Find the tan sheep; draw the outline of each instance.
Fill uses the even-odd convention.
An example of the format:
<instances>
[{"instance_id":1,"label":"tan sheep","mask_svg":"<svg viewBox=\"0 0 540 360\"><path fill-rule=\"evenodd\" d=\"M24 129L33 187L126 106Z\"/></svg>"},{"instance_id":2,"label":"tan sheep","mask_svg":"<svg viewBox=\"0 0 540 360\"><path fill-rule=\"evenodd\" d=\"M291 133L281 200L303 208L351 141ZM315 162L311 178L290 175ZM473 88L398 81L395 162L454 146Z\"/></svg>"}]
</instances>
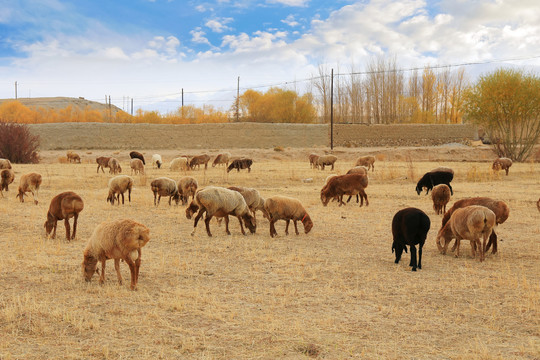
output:
<instances>
[{"instance_id":1,"label":"tan sheep","mask_svg":"<svg viewBox=\"0 0 540 360\"><path fill-rule=\"evenodd\" d=\"M496 223L496 217L494 212L484 206L476 205L471 205L455 210L446 225L441 228L437 236L436 242L439 250L442 254L446 253L449 242L454 238L456 239L456 252L455 256L459 257L460 240L466 239L471 241L471 245L473 257L476 257L476 252L479 252L479 257L480 261L484 261L487 242ZM483 238L483 243L479 240Z\"/></svg>"},{"instance_id":2,"label":"tan sheep","mask_svg":"<svg viewBox=\"0 0 540 360\"><path fill-rule=\"evenodd\" d=\"M84 254L82 266L84 278L88 283L97 271L97 264L100 260L102 267L99 282L102 284L105 280L105 268L106 260L110 259L114 259L115 267L119 284L123 281L120 271L120 260L124 260L129 265L131 276L131 282L130 289L135 290L137 286L140 266L141 262L141 249L150 241L149 229L144 225L129 219L121 219L101 223L95 229L87 244Z\"/></svg>"},{"instance_id":3,"label":"tan sheep","mask_svg":"<svg viewBox=\"0 0 540 360\"><path fill-rule=\"evenodd\" d=\"M433 207L437 215L445 214L446 210L446 206L450 200L451 195L450 188L445 184L440 184L433 187L432 194Z\"/></svg>"},{"instance_id":4,"label":"tan sheep","mask_svg":"<svg viewBox=\"0 0 540 360\"><path fill-rule=\"evenodd\" d=\"M369 171L370 167L373 173L374 170L374 167L375 157L370 155L366 156L363 156L358 158L355 163L355 166L366 166Z\"/></svg>"},{"instance_id":5,"label":"tan sheep","mask_svg":"<svg viewBox=\"0 0 540 360\"><path fill-rule=\"evenodd\" d=\"M144 175L145 171L144 170L144 165L141 159L137 158L132 158L130 161L131 174L133 175L134 171L136 176L138 174L140 175Z\"/></svg>"},{"instance_id":6,"label":"tan sheep","mask_svg":"<svg viewBox=\"0 0 540 360\"><path fill-rule=\"evenodd\" d=\"M227 189L238 191L244 198L255 219L256 219L256 211L258 210L262 212L264 217L267 217L266 212L264 208L264 200L261 196L258 190L253 188L243 187L238 187L232 186Z\"/></svg>"},{"instance_id":7,"label":"tan sheep","mask_svg":"<svg viewBox=\"0 0 540 360\"><path fill-rule=\"evenodd\" d=\"M190 195L193 200L198 187L198 183L196 179L190 176L186 176L179 179L177 183L179 194L180 192L180 197L182 201L182 205L184 205L188 202Z\"/></svg>"},{"instance_id":8,"label":"tan sheep","mask_svg":"<svg viewBox=\"0 0 540 360\"><path fill-rule=\"evenodd\" d=\"M364 166L356 166L352 168L346 173L349 174L355 174L366 175L366 177L368 173L368 169Z\"/></svg>"},{"instance_id":9,"label":"tan sheep","mask_svg":"<svg viewBox=\"0 0 540 360\"><path fill-rule=\"evenodd\" d=\"M189 161L187 157L179 157L174 159L173 159L170 164L170 170L172 171L176 171L181 170L185 171L189 169Z\"/></svg>"},{"instance_id":10,"label":"tan sheep","mask_svg":"<svg viewBox=\"0 0 540 360\"><path fill-rule=\"evenodd\" d=\"M0 173L0 193L4 198L2 191L8 191L8 186L12 183L14 182L15 176L14 172L10 169L2 169Z\"/></svg>"},{"instance_id":11,"label":"tan sheep","mask_svg":"<svg viewBox=\"0 0 540 360\"><path fill-rule=\"evenodd\" d=\"M212 164L212 167L215 167L217 165L224 164L226 168L227 167L228 167L230 159L231 159L231 154L228 152L224 152L217 155Z\"/></svg>"},{"instance_id":12,"label":"tan sheep","mask_svg":"<svg viewBox=\"0 0 540 360\"><path fill-rule=\"evenodd\" d=\"M56 195L51 201L44 227L48 236L53 230L52 237L54 239L56 235L57 224L58 220L64 220L66 232L66 237L68 241L75 238L77 227L77 222L79 214L84 208L84 203L81 197L74 192L68 191ZM70 229L69 218L73 217L74 219L72 236L70 238Z\"/></svg>"},{"instance_id":13,"label":"tan sheep","mask_svg":"<svg viewBox=\"0 0 540 360\"><path fill-rule=\"evenodd\" d=\"M313 153L309 155L309 158L310 168L318 168L318 164L317 163L320 156L316 154Z\"/></svg>"},{"instance_id":14,"label":"tan sheep","mask_svg":"<svg viewBox=\"0 0 540 360\"><path fill-rule=\"evenodd\" d=\"M331 155L326 155L320 156L317 160L317 168L320 167L323 171L325 166L331 166L331 170L334 170L334 165L337 160L337 157L334 155L329 154Z\"/></svg>"},{"instance_id":15,"label":"tan sheep","mask_svg":"<svg viewBox=\"0 0 540 360\"><path fill-rule=\"evenodd\" d=\"M42 176L37 173L30 173L21 176L20 180L20 184L18 189L18 193L17 198L19 196L20 202L24 202L24 196L26 192L31 192L33 196L35 205L39 204L38 203L38 196L39 188L42 182Z\"/></svg>"},{"instance_id":16,"label":"tan sheep","mask_svg":"<svg viewBox=\"0 0 540 360\"><path fill-rule=\"evenodd\" d=\"M162 196L169 196L169 205L171 205L171 201L173 198L178 206L180 199L180 194L178 190L178 186L176 182L172 179L165 177L162 177L155 179L151 182L150 186L152 191L154 195L154 204L156 207L159 203ZM157 197L157 202L155 201Z\"/></svg>"},{"instance_id":17,"label":"tan sheep","mask_svg":"<svg viewBox=\"0 0 540 360\"><path fill-rule=\"evenodd\" d=\"M109 172L113 174L118 174L122 172L122 169L119 162L116 158L113 157L109 159L108 166L110 170Z\"/></svg>"},{"instance_id":18,"label":"tan sheep","mask_svg":"<svg viewBox=\"0 0 540 360\"><path fill-rule=\"evenodd\" d=\"M270 233L271 237L277 236L277 232L275 228L275 222L279 220L286 220L286 227L285 232L288 236L288 229L290 221L293 220L296 235L300 234L297 227L297 221L301 221L304 226L304 230L306 234L309 233L313 226L313 222L304 207L298 199L277 195L266 199L264 203L264 207L270 223Z\"/></svg>"},{"instance_id":19,"label":"tan sheep","mask_svg":"<svg viewBox=\"0 0 540 360\"><path fill-rule=\"evenodd\" d=\"M97 172L98 174L100 167L102 171L104 174L104 168L110 167L109 166L109 159L110 161L111 157L106 157L102 156L96 158L96 163L98 164L97 168Z\"/></svg>"},{"instance_id":20,"label":"tan sheep","mask_svg":"<svg viewBox=\"0 0 540 360\"><path fill-rule=\"evenodd\" d=\"M493 162L492 167L493 171L505 170L506 176L508 176L509 170L509 168L513 165L512 160L508 158L502 157L503 158L498 158Z\"/></svg>"},{"instance_id":21,"label":"tan sheep","mask_svg":"<svg viewBox=\"0 0 540 360\"><path fill-rule=\"evenodd\" d=\"M0 159L0 169L12 169L12 166L9 160L7 159Z\"/></svg>"},{"instance_id":22,"label":"tan sheep","mask_svg":"<svg viewBox=\"0 0 540 360\"><path fill-rule=\"evenodd\" d=\"M76 153L70 150L66 154L68 162L81 163L81 161L80 156Z\"/></svg>"},{"instance_id":23,"label":"tan sheep","mask_svg":"<svg viewBox=\"0 0 540 360\"><path fill-rule=\"evenodd\" d=\"M134 182L133 178L127 175L119 175L110 179L108 183L109 192L108 194L107 201L114 205L115 199L120 205L120 194L122 197L122 204L124 204L124 193L128 190L128 201L131 202L131 193L133 186Z\"/></svg>"}]
</instances>

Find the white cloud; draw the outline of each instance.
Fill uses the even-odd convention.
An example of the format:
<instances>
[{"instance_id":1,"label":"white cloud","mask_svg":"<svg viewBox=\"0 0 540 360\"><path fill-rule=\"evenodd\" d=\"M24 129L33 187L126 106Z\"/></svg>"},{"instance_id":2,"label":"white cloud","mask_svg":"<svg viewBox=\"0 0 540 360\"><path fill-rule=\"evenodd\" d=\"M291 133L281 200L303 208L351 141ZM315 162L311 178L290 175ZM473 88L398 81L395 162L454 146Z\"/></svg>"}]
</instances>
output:
<instances>
[{"instance_id":1,"label":"white cloud","mask_svg":"<svg viewBox=\"0 0 540 360\"><path fill-rule=\"evenodd\" d=\"M271 3L277 3L288 6L301 7L307 6L307 5L309 2L309 0L269 0L266 2Z\"/></svg>"},{"instance_id":2,"label":"white cloud","mask_svg":"<svg viewBox=\"0 0 540 360\"><path fill-rule=\"evenodd\" d=\"M295 27L299 25L299 24L295 19L294 15L290 14L292 15L288 15L286 19L282 20L280 21L285 24L291 27Z\"/></svg>"},{"instance_id":3,"label":"white cloud","mask_svg":"<svg viewBox=\"0 0 540 360\"><path fill-rule=\"evenodd\" d=\"M208 39L205 37L206 33L199 28L195 28L197 29L190 31L190 33L192 36L192 37L191 41L198 44L206 44L211 45Z\"/></svg>"},{"instance_id":4,"label":"white cloud","mask_svg":"<svg viewBox=\"0 0 540 360\"><path fill-rule=\"evenodd\" d=\"M204 24L214 32L219 33L225 32L223 31L231 30L231 28L225 25L233 21L233 19L231 18L216 18L214 19L209 20Z\"/></svg>"}]
</instances>

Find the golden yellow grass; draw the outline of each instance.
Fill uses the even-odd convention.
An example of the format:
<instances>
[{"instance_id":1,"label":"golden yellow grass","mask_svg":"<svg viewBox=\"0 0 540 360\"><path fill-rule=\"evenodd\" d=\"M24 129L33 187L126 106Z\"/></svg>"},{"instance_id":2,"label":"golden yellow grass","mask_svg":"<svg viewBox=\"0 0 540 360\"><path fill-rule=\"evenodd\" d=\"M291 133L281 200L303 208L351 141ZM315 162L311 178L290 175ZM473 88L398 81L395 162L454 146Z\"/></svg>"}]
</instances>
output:
<instances>
[{"instance_id":1,"label":"golden yellow grass","mask_svg":"<svg viewBox=\"0 0 540 360\"><path fill-rule=\"evenodd\" d=\"M312 233L284 236L284 222L277 223L278 238L270 239L268 222L259 214L257 234L242 236L236 219L231 218L231 237L212 220L213 238L207 237L202 221L195 237L189 236L194 222L186 219L183 206L168 206L165 198L156 208L148 184L153 177L168 176L178 180L182 173L146 166L146 176L136 178L131 202L121 206L106 204L108 172L96 174L96 164L59 164L60 150L48 164L14 166L17 178L4 199L0 199L0 359L172 359L297 359L308 358L343 359L538 359L540 352L540 216L535 205L540 193L540 164L514 164L508 176L492 173L489 163L457 162L451 163L377 161L367 191L371 205L361 208L352 202L341 208L334 202L323 208L319 198L319 191L329 171L310 170L307 158L274 159L275 152L269 148L266 159L255 162L251 173L234 171L228 174L221 168L188 172L203 185L238 185L258 188L263 196L282 194L300 198L314 221ZM468 242L464 245L461 258L440 255L434 242L441 219L433 210L430 196L415 194L415 178L441 164L455 169L453 201L465 197L483 195L505 200L511 208L509 220L499 227L499 255L489 255L483 264L471 258ZM99 286L96 275L91 283L84 283L80 267L84 247L95 226L103 220L129 217L151 228L151 240L143 250L138 292L129 291L129 267L121 263L124 285L118 286L112 261L107 264L105 285ZM424 250L422 271L410 272L408 253L397 266L391 251L391 221L395 211L408 206L422 208L433 221ZM63 222L58 223L57 239L46 239L43 226L50 199L61 191L74 190L85 199L76 240L67 244ZM20 175L32 171L44 175L37 207L29 200L20 204L14 197ZM354 161L338 161L334 172L344 174ZM121 161L123 172L129 174L128 161Z\"/></svg>"}]
</instances>

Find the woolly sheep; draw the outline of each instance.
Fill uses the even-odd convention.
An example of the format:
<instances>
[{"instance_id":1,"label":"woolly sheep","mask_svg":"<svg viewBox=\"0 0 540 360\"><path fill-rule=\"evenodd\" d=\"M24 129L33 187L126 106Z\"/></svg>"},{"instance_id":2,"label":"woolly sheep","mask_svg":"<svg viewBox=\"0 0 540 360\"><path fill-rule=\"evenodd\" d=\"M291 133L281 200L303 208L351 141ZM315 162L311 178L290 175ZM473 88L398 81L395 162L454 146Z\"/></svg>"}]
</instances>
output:
<instances>
[{"instance_id":1,"label":"woolly sheep","mask_svg":"<svg viewBox=\"0 0 540 360\"><path fill-rule=\"evenodd\" d=\"M18 189L18 193L17 198L19 196L20 202L24 202L24 196L26 192L31 192L33 196L35 205L39 204L38 203L38 194L39 188L42 182L42 176L37 173L30 173L21 176L20 180L20 184Z\"/></svg>"},{"instance_id":2,"label":"woolly sheep","mask_svg":"<svg viewBox=\"0 0 540 360\"><path fill-rule=\"evenodd\" d=\"M205 169L207 169L209 160L210 160L210 156L206 154L201 155L195 156L190 160L189 165L192 170L196 169L195 168L196 165L198 169L200 169L200 165L204 164L205 165Z\"/></svg>"},{"instance_id":3,"label":"woolly sheep","mask_svg":"<svg viewBox=\"0 0 540 360\"><path fill-rule=\"evenodd\" d=\"M151 183L151 189L154 195L154 204L156 207L159 203L162 196L169 196L169 205L171 205L171 201L173 198L178 206L180 200L180 196L177 183L172 179L165 177L159 177L161 178L154 179ZM158 199L156 204L156 197L159 195Z\"/></svg>"},{"instance_id":4,"label":"woolly sheep","mask_svg":"<svg viewBox=\"0 0 540 360\"><path fill-rule=\"evenodd\" d=\"M130 161L131 173L133 176L133 173L141 175L141 174L144 175L144 165L142 161L138 158L132 158Z\"/></svg>"},{"instance_id":5,"label":"woolly sheep","mask_svg":"<svg viewBox=\"0 0 540 360\"><path fill-rule=\"evenodd\" d=\"M120 219L111 221L103 222L96 227L84 250L82 267L85 280L89 283L93 275L97 270L97 264L100 260L102 267L99 282L102 284L105 280L105 268L106 260L110 259L114 259L117 276L120 286L123 280L119 269L120 260L124 260L129 265L131 276L131 290L135 290L137 286L140 266L141 262L141 249L147 244L150 239L149 229L144 225L129 219Z\"/></svg>"},{"instance_id":6,"label":"woolly sheep","mask_svg":"<svg viewBox=\"0 0 540 360\"><path fill-rule=\"evenodd\" d=\"M170 170L173 171L184 170L184 171L189 169L189 162L188 158L184 157L179 157L174 159L173 159L170 164Z\"/></svg>"},{"instance_id":7,"label":"woolly sheep","mask_svg":"<svg viewBox=\"0 0 540 360\"><path fill-rule=\"evenodd\" d=\"M217 155L212 164L212 167L215 167L217 165L224 164L226 168L227 167L228 167L231 156L232 155L228 152L224 152Z\"/></svg>"},{"instance_id":8,"label":"woolly sheep","mask_svg":"<svg viewBox=\"0 0 540 360\"><path fill-rule=\"evenodd\" d=\"M243 227L242 220L251 233L255 233L256 229L256 222L248 207L243 197L239 192L220 187L210 186L197 192L194 199L186 210L186 216L189 220L198 210L198 213L194 220L194 227L191 235L194 236L198 222L202 216L206 211L205 223L208 236L212 236L209 225L210 221L213 216L220 217L225 217L226 233L230 236L228 215L232 215L237 217L239 221L242 234L246 234Z\"/></svg>"},{"instance_id":9,"label":"woolly sheep","mask_svg":"<svg viewBox=\"0 0 540 360\"><path fill-rule=\"evenodd\" d=\"M68 162L81 163L81 161L80 156L76 153L70 150L68 152L67 150L66 156L68 160Z\"/></svg>"},{"instance_id":10,"label":"woolly sheep","mask_svg":"<svg viewBox=\"0 0 540 360\"><path fill-rule=\"evenodd\" d=\"M392 231L393 237L392 252L395 252L395 261L396 265L400 261L403 251L407 252L406 244L410 246L411 254L411 259L409 264L412 268L412 271L416 271L417 268L421 269L422 251L431 223L429 217L420 209L410 207L398 211L394 216L392 222ZM417 260L416 245L419 245Z\"/></svg>"},{"instance_id":11,"label":"woolly sheep","mask_svg":"<svg viewBox=\"0 0 540 360\"><path fill-rule=\"evenodd\" d=\"M241 169L248 169L248 174L251 170L251 165L253 164L253 160L248 158L242 158L238 159L234 159L227 168L227 173L236 168L238 173Z\"/></svg>"},{"instance_id":12,"label":"woolly sheep","mask_svg":"<svg viewBox=\"0 0 540 360\"><path fill-rule=\"evenodd\" d=\"M193 200L198 187L198 183L196 179L190 176L186 176L179 179L177 183L178 187L179 194L182 201L182 205L184 205L188 202L190 195Z\"/></svg>"},{"instance_id":13,"label":"woolly sheep","mask_svg":"<svg viewBox=\"0 0 540 360\"><path fill-rule=\"evenodd\" d=\"M367 156L360 157L356 160L355 165L356 166L366 166L368 171L371 167L372 173L374 170L374 164L375 160L376 160L374 156L369 155Z\"/></svg>"},{"instance_id":14,"label":"woolly sheep","mask_svg":"<svg viewBox=\"0 0 540 360\"><path fill-rule=\"evenodd\" d=\"M266 212L264 208L264 198L262 198L258 190L253 188L245 187L238 187L232 186L227 188L239 192L243 196L246 203L253 214L254 218L256 218L256 210L260 210L266 218Z\"/></svg>"},{"instance_id":15,"label":"woolly sheep","mask_svg":"<svg viewBox=\"0 0 540 360\"><path fill-rule=\"evenodd\" d=\"M161 155L157 154L153 154L152 159L152 163L153 167L157 166L158 169L162 167L161 166L163 163Z\"/></svg>"},{"instance_id":16,"label":"woolly sheep","mask_svg":"<svg viewBox=\"0 0 540 360\"><path fill-rule=\"evenodd\" d=\"M122 170L119 162L116 158L112 157L109 161L108 164L109 170L110 168L109 172L113 174L121 173Z\"/></svg>"},{"instance_id":17,"label":"woolly sheep","mask_svg":"<svg viewBox=\"0 0 540 360\"><path fill-rule=\"evenodd\" d=\"M0 169L12 169L12 166L9 160L7 159L0 159Z\"/></svg>"},{"instance_id":18,"label":"woolly sheep","mask_svg":"<svg viewBox=\"0 0 540 360\"><path fill-rule=\"evenodd\" d=\"M512 160L508 158L502 157L503 158L498 158L493 162L492 167L493 171L505 170L506 176L508 176L509 170L509 168L513 165Z\"/></svg>"},{"instance_id":19,"label":"woolly sheep","mask_svg":"<svg viewBox=\"0 0 540 360\"><path fill-rule=\"evenodd\" d=\"M135 151L131 151L129 154L131 159L135 159L136 158L141 160L144 166L146 164L145 161L143 154L142 154L139 152Z\"/></svg>"},{"instance_id":20,"label":"woolly sheep","mask_svg":"<svg viewBox=\"0 0 540 360\"><path fill-rule=\"evenodd\" d=\"M2 192L3 190L8 191L8 186L14 181L15 177L15 176L14 172L10 169L2 169L0 173L0 194L1 194L3 198L4 196Z\"/></svg>"},{"instance_id":21,"label":"woolly sheep","mask_svg":"<svg viewBox=\"0 0 540 360\"><path fill-rule=\"evenodd\" d=\"M120 194L122 197L122 204L124 204L124 193L128 190L128 201L131 202L131 193L133 186L134 182L133 178L127 175L119 175L110 179L108 183L109 192L108 194L107 201L114 205L115 199L120 205Z\"/></svg>"},{"instance_id":22,"label":"woolly sheep","mask_svg":"<svg viewBox=\"0 0 540 360\"><path fill-rule=\"evenodd\" d=\"M97 172L98 174L100 167L102 171L104 174L104 168L110 167L109 166L109 159L110 161L111 157L105 157L101 156L96 158L96 163L98 164L97 168Z\"/></svg>"},{"instance_id":23,"label":"woolly sheep","mask_svg":"<svg viewBox=\"0 0 540 360\"><path fill-rule=\"evenodd\" d=\"M446 206L450 199L451 195L450 188L445 184L440 184L433 187L432 194L433 207L437 215L444 214L446 211Z\"/></svg>"},{"instance_id":24,"label":"woolly sheep","mask_svg":"<svg viewBox=\"0 0 540 360\"><path fill-rule=\"evenodd\" d=\"M313 227L313 223L309 215L300 201L294 198L277 195L266 199L264 203L264 207L270 223L270 233L271 237L277 236L277 232L275 228L275 222L279 220L286 220L286 225L285 232L288 236L288 229L290 221L293 220L296 235L300 234L297 227L297 221L301 221L304 226L305 233L308 234Z\"/></svg>"},{"instance_id":25,"label":"woolly sheep","mask_svg":"<svg viewBox=\"0 0 540 360\"><path fill-rule=\"evenodd\" d=\"M324 167L327 166L331 166L331 170L334 170L334 164L337 159L338 158L334 155L330 155L324 155L320 156L317 160L317 167L321 167L321 170L324 170Z\"/></svg>"},{"instance_id":26,"label":"woolly sheep","mask_svg":"<svg viewBox=\"0 0 540 360\"><path fill-rule=\"evenodd\" d=\"M47 215L47 219L44 224L47 236L52 232L53 232L51 237L54 239L56 235L57 224L58 220L64 220L66 232L66 237L68 241L75 238L77 227L77 222L79 214L84 208L84 203L81 197L77 194L71 191L64 192L57 195L52 199L50 205ZM69 218L73 217L74 219L72 236L70 238L70 229Z\"/></svg>"},{"instance_id":27,"label":"woolly sheep","mask_svg":"<svg viewBox=\"0 0 540 360\"><path fill-rule=\"evenodd\" d=\"M317 161L320 156L317 154L311 153L313 154L310 154L308 158L309 158L310 168L318 168Z\"/></svg>"},{"instance_id":28,"label":"woolly sheep","mask_svg":"<svg viewBox=\"0 0 540 360\"><path fill-rule=\"evenodd\" d=\"M327 184L324 185L320 193L321 201L325 207L329 202L329 201L337 198L340 206L345 204L343 201L343 195L360 195L360 206L363 206L364 198L366 202L366 206L370 205L365 190L368 183L367 175L355 174L347 174L345 175L340 175L330 178Z\"/></svg>"}]
</instances>

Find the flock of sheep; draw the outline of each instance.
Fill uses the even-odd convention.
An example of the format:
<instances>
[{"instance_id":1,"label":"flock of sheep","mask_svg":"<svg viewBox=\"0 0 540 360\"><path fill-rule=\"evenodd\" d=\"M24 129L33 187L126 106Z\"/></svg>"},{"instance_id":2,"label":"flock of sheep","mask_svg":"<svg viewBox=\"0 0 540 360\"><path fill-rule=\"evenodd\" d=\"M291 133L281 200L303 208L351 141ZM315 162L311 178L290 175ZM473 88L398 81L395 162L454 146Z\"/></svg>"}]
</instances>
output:
<instances>
[{"instance_id":1,"label":"flock of sheep","mask_svg":"<svg viewBox=\"0 0 540 360\"><path fill-rule=\"evenodd\" d=\"M276 236L275 221L286 220L286 235L291 220L298 236L297 221L302 222L306 235L313 228L313 221L300 201L290 197L276 195L264 199L256 189L245 187L225 187L209 186L199 190L197 179L186 175L177 181L166 177L159 177L151 181L150 188L154 195L154 205L158 206L162 196L169 196L169 206L174 201L186 205L191 197L191 201L185 211L187 219L194 219L193 236L200 218L205 214L205 225L208 236L212 236L210 222L212 218L225 219L225 232L229 234L229 215L238 218L242 234L246 234L244 226L253 234L257 230L256 211L260 211L270 223L270 236ZM450 184L455 174L451 168L439 167L424 174L417 184L416 191L419 195L425 188L427 194L432 191L433 207L436 213L444 215L436 240L439 251L444 255L452 239L457 240L452 250L459 256L460 240L470 240L473 257L477 254L481 262L485 259L485 253L493 246L492 254L497 252L497 239L494 226L505 222L509 214L509 206L502 201L483 197L462 199L458 201L446 212L446 206L454 192ZM118 280L122 284L119 268L119 260L127 262L131 272L131 290L136 288L141 259L141 249L150 240L149 229L144 225L128 219L105 222L97 226L89 240L84 251L82 267L85 279L89 282L94 273L98 273L97 264L101 262L100 282L104 282L105 264L107 259L114 259ZM407 244L411 251L410 265L413 271L421 267L422 249L431 225L429 217L422 210L415 208L405 208L395 214L392 223L393 242L391 251L395 253L395 263L399 262L403 251L407 252ZM343 196L348 195L347 203L354 195L362 207L364 201L369 205L365 190L368 185L368 170L374 171L375 156L365 156L357 159L353 168L343 175L329 175L320 193L322 205L327 206L330 201L337 201L339 206L344 205ZM83 199L74 192L68 191L56 195L51 201L44 226L47 234L54 239L58 220L64 220L67 241L76 237L77 218L84 207ZM123 204L126 191L130 202L134 181L131 176L118 174L122 171L119 161L113 157L97 157L97 172L109 168L114 177L109 180L107 202ZM38 194L42 179L41 174L29 173L21 176L17 196L22 203L26 192L32 193L35 204L38 204ZM170 165L171 170L187 170L204 165L206 169L210 160L209 155L200 155L191 158L184 156L173 159ZM212 166L225 165L228 173L231 169L250 169L253 159L243 158L231 160L231 154L224 152L215 157ZM2 193L15 180L10 160L0 159L0 185ZM337 156L310 154L309 159L310 167L323 170L327 165L334 169ZM130 155L131 175L144 174L145 158L140 152L132 151ZM500 158L493 162L493 170L505 170L507 175L512 163L510 159ZM160 154L153 154L152 165L160 169L163 163ZM80 155L68 150L67 157L69 162L80 162ZM69 222L74 217L72 234ZM536 205L540 212L540 198ZM417 257L416 244L419 248Z\"/></svg>"}]
</instances>

